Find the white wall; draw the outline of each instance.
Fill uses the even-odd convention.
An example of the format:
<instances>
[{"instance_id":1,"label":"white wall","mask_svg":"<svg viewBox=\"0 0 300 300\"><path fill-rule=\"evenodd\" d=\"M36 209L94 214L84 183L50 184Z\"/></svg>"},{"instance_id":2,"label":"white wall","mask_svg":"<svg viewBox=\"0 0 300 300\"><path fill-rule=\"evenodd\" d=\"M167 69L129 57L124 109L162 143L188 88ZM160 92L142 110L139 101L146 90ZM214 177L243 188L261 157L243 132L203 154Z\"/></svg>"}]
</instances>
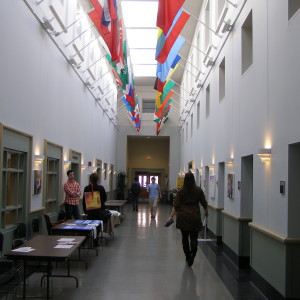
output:
<instances>
[{"instance_id":1,"label":"white wall","mask_svg":"<svg viewBox=\"0 0 300 300\"><path fill-rule=\"evenodd\" d=\"M96 158L116 166L116 142L117 130L100 108L92 96L86 88L38 22L23 1L12 1L6 0L0 2L0 20L3 31L1 37L1 48L0 63L1 67L0 96L0 123L33 136L33 155L37 152L43 153L44 139L63 147L64 159L68 160L69 148L82 154L82 163L86 165L89 160L94 164ZM87 168L81 174L81 186L84 187L88 182L88 173L92 171ZM108 191L108 180L102 183Z\"/></svg>"},{"instance_id":2,"label":"white wall","mask_svg":"<svg viewBox=\"0 0 300 300\"><path fill-rule=\"evenodd\" d=\"M216 174L218 162L226 161L232 154L234 158L234 167L224 172L235 172L235 199L230 199L225 196L224 207L226 211L241 217L240 200L240 193L236 186L241 177L241 157L252 154L254 158L253 207L253 221L283 235L287 235L288 199L288 191L283 195L279 193L280 180L288 181L288 144L300 141L299 101L300 87L299 83L300 61L300 41L295 38L300 27L300 16L299 11L289 23L288 18L288 1L267 1L254 0L247 1L229 37L201 91L192 110L194 114L194 134L192 138L181 137L182 153L180 167L186 167L189 161L194 160L197 168L211 165L214 158ZM253 65L241 76L241 27L252 8L253 19ZM219 103L218 92L218 67L224 57L226 61L226 97ZM257 155L258 149L266 147L269 142L272 149L272 155L270 164L261 163ZM210 83L211 102L209 119L205 118L205 89ZM196 129L196 105L200 100L201 114L201 125L199 130ZM209 199L213 205L215 200ZM186 120L190 123L190 117Z\"/></svg>"}]
</instances>

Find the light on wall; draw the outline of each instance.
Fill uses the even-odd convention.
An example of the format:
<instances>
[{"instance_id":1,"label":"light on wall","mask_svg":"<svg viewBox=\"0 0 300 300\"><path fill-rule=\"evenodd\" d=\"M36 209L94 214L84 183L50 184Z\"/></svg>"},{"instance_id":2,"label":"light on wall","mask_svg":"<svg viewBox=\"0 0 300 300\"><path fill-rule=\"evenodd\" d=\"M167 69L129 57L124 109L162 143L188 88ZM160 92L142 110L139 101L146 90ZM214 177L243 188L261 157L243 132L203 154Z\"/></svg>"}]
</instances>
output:
<instances>
[{"instance_id":1,"label":"light on wall","mask_svg":"<svg viewBox=\"0 0 300 300\"><path fill-rule=\"evenodd\" d=\"M35 164L35 168L38 169L40 164L42 163L45 158L45 156L43 155L36 155L34 156Z\"/></svg>"},{"instance_id":2,"label":"light on wall","mask_svg":"<svg viewBox=\"0 0 300 300\"><path fill-rule=\"evenodd\" d=\"M82 164L81 165L81 169L84 170L86 169L86 165Z\"/></svg>"},{"instance_id":3,"label":"light on wall","mask_svg":"<svg viewBox=\"0 0 300 300\"><path fill-rule=\"evenodd\" d=\"M234 159L232 158L228 158L226 161L227 166L232 166L234 163Z\"/></svg>"},{"instance_id":4,"label":"light on wall","mask_svg":"<svg viewBox=\"0 0 300 300\"><path fill-rule=\"evenodd\" d=\"M257 154L259 157L261 161L265 163L270 161L271 157L271 149L262 148L264 149L259 149L258 153Z\"/></svg>"},{"instance_id":5,"label":"light on wall","mask_svg":"<svg viewBox=\"0 0 300 300\"><path fill-rule=\"evenodd\" d=\"M194 174L195 174L196 170L197 169L189 169L189 171L193 173Z\"/></svg>"},{"instance_id":6,"label":"light on wall","mask_svg":"<svg viewBox=\"0 0 300 300\"><path fill-rule=\"evenodd\" d=\"M69 161L65 160L64 163L64 167L69 168L71 164L71 161Z\"/></svg>"}]
</instances>

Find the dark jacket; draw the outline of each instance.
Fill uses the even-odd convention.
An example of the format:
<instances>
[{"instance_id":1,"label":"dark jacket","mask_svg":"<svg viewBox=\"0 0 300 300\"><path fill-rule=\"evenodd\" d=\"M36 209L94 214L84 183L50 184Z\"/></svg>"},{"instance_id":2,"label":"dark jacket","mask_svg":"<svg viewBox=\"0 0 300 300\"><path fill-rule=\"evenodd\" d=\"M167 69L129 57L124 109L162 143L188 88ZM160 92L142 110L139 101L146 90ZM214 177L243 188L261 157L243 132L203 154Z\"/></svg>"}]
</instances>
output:
<instances>
[{"instance_id":1,"label":"dark jacket","mask_svg":"<svg viewBox=\"0 0 300 300\"><path fill-rule=\"evenodd\" d=\"M202 228L202 223L200 209L200 203L205 210L207 207L207 202L204 193L200 187L195 187L195 190L193 192L189 192L189 196L187 198L183 193L182 189L177 192L176 197L174 202L174 206L176 213L176 228L181 229L187 231L200 231Z\"/></svg>"},{"instance_id":2,"label":"dark jacket","mask_svg":"<svg viewBox=\"0 0 300 300\"><path fill-rule=\"evenodd\" d=\"M82 203L83 205L83 210L86 215L87 213L87 219L92 220L102 220L103 212L105 209L105 203L107 199L107 195L105 190L103 186L101 185L94 185L93 187L93 191L99 191L100 193L101 205L101 209L87 210L86 209L85 195L84 194ZM84 192L91 192L92 190L92 185L90 184L84 188Z\"/></svg>"}]
</instances>

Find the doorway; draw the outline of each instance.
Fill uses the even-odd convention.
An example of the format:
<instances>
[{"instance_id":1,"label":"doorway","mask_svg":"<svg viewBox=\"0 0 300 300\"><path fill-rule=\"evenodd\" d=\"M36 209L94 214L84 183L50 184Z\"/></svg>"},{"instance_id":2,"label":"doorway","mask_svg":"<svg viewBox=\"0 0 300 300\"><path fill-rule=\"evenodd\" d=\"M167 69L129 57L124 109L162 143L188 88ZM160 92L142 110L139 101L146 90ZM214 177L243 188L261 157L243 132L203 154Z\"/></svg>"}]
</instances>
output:
<instances>
[{"instance_id":1,"label":"doorway","mask_svg":"<svg viewBox=\"0 0 300 300\"><path fill-rule=\"evenodd\" d=\"M243 217L247 217L252 218L253 216L253 155L249 155L241 158L241 181L240 185L238 182L238 189L240 186L241 192L241 216Z\"/></svg>"},{"instance_id":2,"label":"doorway","mask_svg":"<svg viewBox=\"0 0 300 300\"><path fill-rule=\"evenodd\" d=\"M136 176L138 179L139 184L140 182L141 188L141 192L139 196L139 198L148 198L148 193L146 190L147 185L150 183L151 183L151 178L153 177L155 178L155 182L159 184L160 188L161 186L161 174L159 173L150 173L142 172L138 172L137 171Z\"/></svg>"}]
</instances>

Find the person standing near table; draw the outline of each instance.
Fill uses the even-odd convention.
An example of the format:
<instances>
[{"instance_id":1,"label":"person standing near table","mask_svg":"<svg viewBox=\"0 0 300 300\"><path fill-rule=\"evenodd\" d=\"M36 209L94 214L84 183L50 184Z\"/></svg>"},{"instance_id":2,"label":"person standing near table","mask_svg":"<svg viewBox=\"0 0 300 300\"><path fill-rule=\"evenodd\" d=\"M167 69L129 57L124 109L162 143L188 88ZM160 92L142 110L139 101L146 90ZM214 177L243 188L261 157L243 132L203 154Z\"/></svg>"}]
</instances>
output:
<instances>
[{"instance_id":1,"label":"person standing near table","mask_svg":"<svg viewBox=\"0 0 300 300\"><path fill-rule=\"evenodd\" d=\"M186 260L189 266L192 266L197 252L198 244L198 233L202 228L202 224L200 208L199 203L205 210L205 216L208 216L207 202L203 191L200 187L196 186L194 175L191 171L185 174L183 187L177 192L172 211L170 218L171 220L176 214L176 228L181 230L182 238L182 245L186 258Z\"/></svg>"},{"instance_id":2,"label":"person standing near table","mask_svg":"<svg viewBox=\"0 0 300 300\"><path fill-rule=\"evenodd\" d=\"M104 187L103 186L98 184L98 176L95 172L90 175L90 184L84 188L84 194L82 203L83 207L83 210L86 215L88 220L102 220L104 223L108 221L107 220L105 208L105 203L107 199L107 194Z\"/></svg>"},{"instance_id":3,"label":"person standing near table","mask_svg":"<svg viewBox=\"0 0 300 300\"><path fill-rule=\"evenodd\" d=\"M72 214L74 217L74 219L80 219L79 204L79 198L82 194L79 184L74 179L74 173L72 170L68 170L67 173L68 179L66 183L64 185L65 196L65 200L64 205L65 203L66 216L67 220L72 218Z\"/></svg>"},{"instance_id":4,"label":"person standing near table","mask_svg":"<svg viewBox=\"0 0 300 300\"><path fill-rule=\"evenodd\" d=\"M156 182L155 184L155 177L151 177L151 182L146 188L149 194L149 201L151 217L153 219L155 219L156 215L157 207L158 200L162 198L160 187Z\"/></svg>"}]
</instances>

